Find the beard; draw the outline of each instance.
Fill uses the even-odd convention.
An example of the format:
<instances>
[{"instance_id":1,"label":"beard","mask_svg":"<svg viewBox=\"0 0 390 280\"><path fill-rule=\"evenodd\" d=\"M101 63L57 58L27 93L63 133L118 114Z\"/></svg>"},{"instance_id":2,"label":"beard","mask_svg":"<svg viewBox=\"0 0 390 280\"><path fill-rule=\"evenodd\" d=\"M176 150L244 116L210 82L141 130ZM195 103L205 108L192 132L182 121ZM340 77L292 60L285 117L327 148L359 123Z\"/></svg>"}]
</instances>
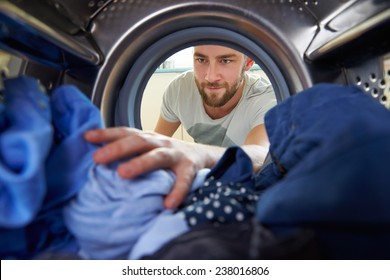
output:
<instances>
[{"instance_id":1,"label":"beard","mask_svg":"<svg viewBox=\"0 0 390 280\"><path fill-rule=\"evenodd\" d=\"M195 78L196 84L202 99L205 104L211 107L220 107L224 106L227 102L231 100L237 91L241 84L244 78L244 74L245 70L243 70L233 85L229 87L229 85L227 82L221 83L198 82L200 81ZM221 97L219 93L215 93L207 94L205 90L209 87L224 88L225 90Z\"/></svg>"}]
</instances>

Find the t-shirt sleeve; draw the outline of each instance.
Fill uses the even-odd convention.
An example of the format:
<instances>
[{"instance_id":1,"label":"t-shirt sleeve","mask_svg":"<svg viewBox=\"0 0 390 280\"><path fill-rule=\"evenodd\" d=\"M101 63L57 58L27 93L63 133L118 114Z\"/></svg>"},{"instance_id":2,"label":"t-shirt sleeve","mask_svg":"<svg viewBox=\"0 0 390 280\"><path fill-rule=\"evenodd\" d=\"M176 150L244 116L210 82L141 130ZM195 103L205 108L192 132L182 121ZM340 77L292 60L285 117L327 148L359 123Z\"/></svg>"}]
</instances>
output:
<instances>
[{"instance_id":1,"label":"t-shirt sleeve","mask_svg":"<svg viewBox=\"0 0 390 280\"><path fill-rule=\"evenodd\" d=\"M251 129L252 129L257 126L264 123L264 119L265 115L268 111L269 110L277 104L276 97L273 89L271 85L269 85L265 87L263 92L257 96L254 96L249 99L253 99L253 103L252 101L250 110L254 113L250 114Z\"/></svg>"},{"instance_id":2,"label":"t-shirt sleeve","mask_svg":"<svg viewBox=\"0 0 390 280\"><path fill-rule=\"evenodd\" d=\"M178 122L180 121L177 115L177 108L178 96L177 81L173 80L169 85L165 91L163 95L162 105L160 111L161 115L166 121L171 122Z\"/></svg>"}]
</instances>

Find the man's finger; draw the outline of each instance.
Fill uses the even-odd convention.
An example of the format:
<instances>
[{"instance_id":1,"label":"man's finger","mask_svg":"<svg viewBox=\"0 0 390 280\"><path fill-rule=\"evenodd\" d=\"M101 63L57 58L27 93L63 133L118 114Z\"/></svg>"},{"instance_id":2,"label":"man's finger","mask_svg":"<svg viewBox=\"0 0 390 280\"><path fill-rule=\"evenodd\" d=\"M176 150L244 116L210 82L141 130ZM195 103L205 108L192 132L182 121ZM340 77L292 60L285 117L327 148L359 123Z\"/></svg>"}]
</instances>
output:
<instances>
[{"instance_id":1,"label":"man's finger","mask_svg":"<svg viewBox=\"0 0 390 280\"><path fill-rule=\"evenodd\" d=\"M162 148L157 148L149 151L149 152L138 155L128 161L121 164L120 165L117 170L119 175L124 178L133 178L138 176L144 173L159 169L163 169L168 168L174 171L174 165L177 164L176 156L174 151L170 149ZM134 149L139 153L140 149L139 147Z\"/></svg>"},{"instance_id":2,"label":"man's finger","mask_svg":"<svg viewBox=\"0 0 390 280\"><path fill-rule=\"evenodd\" d=\"M187 195L190 190L193 181L193 177L187 176L177 176L176 182L171 192L166 196L164 200L164 204L167 209L174 209L176 208L183 202Z\"/></svg>"},{"instance_id":3,"label":"man's finger","mask_svg":"<svg viewBox=\"0 0 390 280\"><path fill-rule=\"evenodd\" d=\"M113 128L96 129L88 131L84 134L84 137L88 142L95 143L111 142L135 133L135 130L130 128L124 127L111 127Z\"/></svg>"}]
</instances>

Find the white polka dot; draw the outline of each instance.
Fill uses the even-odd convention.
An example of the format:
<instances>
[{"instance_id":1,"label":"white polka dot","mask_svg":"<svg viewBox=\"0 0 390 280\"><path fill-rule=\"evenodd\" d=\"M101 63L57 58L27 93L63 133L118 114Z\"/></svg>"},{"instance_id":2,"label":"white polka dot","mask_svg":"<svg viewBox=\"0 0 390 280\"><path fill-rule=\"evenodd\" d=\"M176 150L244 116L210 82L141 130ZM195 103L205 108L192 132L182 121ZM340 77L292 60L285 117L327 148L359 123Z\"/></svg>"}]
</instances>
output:
<instances>
[{"instance_id":1,"label":"white polka dot","mask_svg":"<svg viewBox=\"0 0 390 280\"><path fill-rule=\"evenodd\" d=\"M236 214L236 220L239 221L243 221L244 220L244 216L243 213L239 212Z\"/></svg>"},{"instance_id":2,"label":"white polka dot","mask_svg":"<svg viewBox=\"0 0 390 280\"><path fill-rule=\"evenodd\" d=\"M205 197L203 201L205 205L209 204L211 201L207 196L206 199Z\"/></svg>"},{"instance_id":3,"label":"white polka dot","mask_svg":"<svg viewBox=\"0 0 390 280\"><path fill-rule=\"evenodd\" d=\"M201 207L197 207L195 210L195 212L199 214L203 212L203 208Z\"/></svg>"},{"instance_id":4,"label":"white polka dot","mask_svg":"<svg viewBox=\"0 0 390 280\"><path fill-rule=\"evenodd\" d=\"M214 193L210 193L209 197L212 199L214 198Z\"/></svg>"},{"instance_id":5,"label":"white polka dot","mask_svg":"<svg viewBox=\"0 0 390 280\"><path fill-rule=\"evenodd\" d=\"M197 224L197 219L195 217L191 217L189 220L190 225L194 226L195 225Z\"/></svg>"},{"instance_id":6,"label":"white polka dot","mask_svg":"<svg viewBox=\"0 0 390 280\"><path fill-rule=\"evenodd\" d=\"M220 206L220 202L218 201L214 201L213 204L214 209L215 208L219 208Z\"/></svg>"},{"instance_id":7,"label":"white polka dot","mask_svg":"<svg viewBox=\"0 0 390 280\"><path fill-rule=\"evenodd\" d=\"M205 187L209 186L209 181L206 181L204 184L204 186L207 186Z\"/></svg>"},{"instance_id":8,"label":"white polka dot","mask_svg":"<svg viewBox=\"0 0 390 280\"><path fill-rule=\"evenodd\" d=\"M218 188L217 191L219 193L223 192L222 191L222 188Z\"/></svg>"},{"instance_id":9,"label":"white polka dot","mask_svg":"<svg viewBox=\"0 0 390 280\"><path fill-rule=\"evenodd\" d=\"M192 205L191 205L187 207L187 211L193 211L194 210L194 206Z\"/></svg>"},{"instance_id":10,"label":"white polka dot","mask_svg":"<svg viewBox=\"0 0 390 280\"><path fill-rule=\"evenodd\" d=\"M236 205L237 203L238 202L234 199L231 199L230 202L231 204Z\"/></svg>"},{"instance_id":11,"label":"white polka dot","mask_svg":"<svg viewBox=\"0 0 390 280\"><path fill-rule=\"evenodd\" d=\"M224 211L227 215L228 214L232 213L232 207L229 205L228 205L224 207Z\"/></svg>"},{"instance_id":12,"label":"white polka dot","mask_svg":"<svg viewBox=\"0 0 390 280\"><path fill-rule=\"evenodd\" d=\"M245 193L246 191L246 189L242 187L240 190L241 193Z\"/></svg>"},{"instance_id":13,"label":"white polka dot","mask_svg":"<svg viewBox=\"0 0 390 280\"><path fill-rule=\"evenodd\" d=\"M216 184L217 187L221 187L222 185L222 184L219 180Z\"/></svg>"},{"instance_id":14,"label":"white polka dot","mask_svg":"<svg viewBox=\"0 0 390 280\"><path fill-rule=\"evenodd\" d=\"M197 201L197 197L193 197L192 200L193 201Z\"/></svg>"},{"instance_id":15,"label":"white polka dot","mask_svg":"<svg viewBox=\"0 0 390 280\"><path fill-rule=\"evenodd\" d=\"M219 194L215 194L214 199L217 199L215 200L219 199L220 195Z\"/></svg>"},{"instance_id":16,"label":"white polka dot","mask_svg":"<svg viewBox=\"0 0 390 280\"><path fill-rule=\"evenodd\" d=\"M212 219L214 217L214 213L210 210L209 209L206 213L206 217L209 219Z\"/></svg>"}]
</instances>

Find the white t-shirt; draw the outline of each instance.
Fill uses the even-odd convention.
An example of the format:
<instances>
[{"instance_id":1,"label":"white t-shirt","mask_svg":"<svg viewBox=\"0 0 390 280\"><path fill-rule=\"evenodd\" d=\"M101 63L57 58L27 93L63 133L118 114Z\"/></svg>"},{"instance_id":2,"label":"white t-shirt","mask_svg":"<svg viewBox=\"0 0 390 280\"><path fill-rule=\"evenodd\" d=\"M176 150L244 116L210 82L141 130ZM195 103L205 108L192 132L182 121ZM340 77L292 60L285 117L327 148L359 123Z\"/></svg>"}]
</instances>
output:
<instances>
[{"instance_id":1,"label":"white t-shirt","mask_svg":"<svg viewBox=\"0 0 390 280\"><path fill-rule=\"evenodd\" d=\"M193 71L187 71L180 75L171 82L164 94L161 110L161 114L166 121L171 122L180 122L195 142L225 147L243 144L249 132L256 126L264 123L264 116L266 112L276 104L276 98L271 84L257 76L245 72L245 84L242 96L236 107L227 115L218 119L213 119L209 117L204 108L201 97L195 82Z\"/></svg>"}]
</instances>

